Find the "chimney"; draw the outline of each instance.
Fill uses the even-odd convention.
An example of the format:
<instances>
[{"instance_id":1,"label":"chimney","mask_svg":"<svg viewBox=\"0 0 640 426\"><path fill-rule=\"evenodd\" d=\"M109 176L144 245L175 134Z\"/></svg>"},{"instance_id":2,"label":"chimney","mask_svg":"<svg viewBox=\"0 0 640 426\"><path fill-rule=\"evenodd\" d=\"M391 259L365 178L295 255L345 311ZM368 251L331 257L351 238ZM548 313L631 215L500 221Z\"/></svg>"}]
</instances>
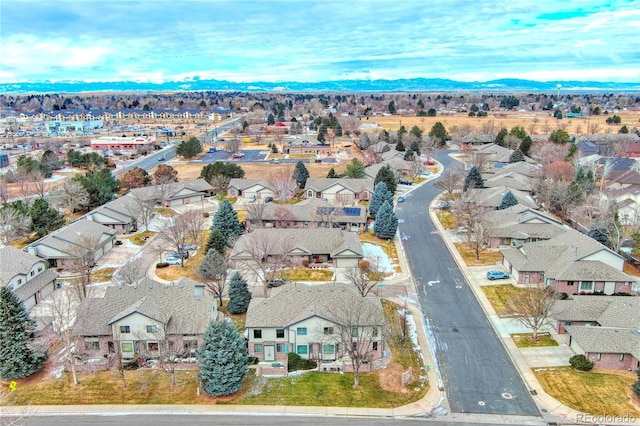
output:
<instances>
[{"instance_id":1,"label":"chimney","mask_svg":"<svg viewBox=\"0 0 640 426\"><path fill-rule=\"evenodd\" d=\"M199 299L204 297L204 285L195 285L193 294L194 298Z\"/></svg>"}]
</instances>

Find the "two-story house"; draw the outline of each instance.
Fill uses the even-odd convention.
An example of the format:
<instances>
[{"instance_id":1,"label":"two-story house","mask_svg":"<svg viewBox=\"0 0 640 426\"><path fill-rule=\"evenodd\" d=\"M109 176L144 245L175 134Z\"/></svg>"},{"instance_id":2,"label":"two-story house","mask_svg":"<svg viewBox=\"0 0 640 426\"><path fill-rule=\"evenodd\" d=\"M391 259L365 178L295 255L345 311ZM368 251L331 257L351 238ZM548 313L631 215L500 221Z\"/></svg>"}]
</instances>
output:
<instances>
[{"instance_id":1,"label":"two-story house","mask_svg":"<svg viewBox=\"0 0 640 426\"><path fill-rule=\"evenodd\" d=\"M368 367L383 356L384 347L383 332L385 321L380 300L372 297L361 297L352 285L336 283L310 286L298 283L279 287L268 299L252 299L247 312L246 323L249 353L262 361L285 361L288 353L295 353L306 359L313 359L322 362L333 362L345 357L345 345L358 345L368 359ZM344 359L341 371L349 371L350 367L348 360Z\"/></svg>"},{"instance_id":2,"label":"two-story house","mask_svg":"<svg viewBox=\"0 0 640 426\"><path fill-rule=\"evenodd\" d=\"M51 294L56 289L56 280L58 275L54 270L50 269L47 261L26 252L10 246L0 247L0 286L6 287L18 296L23 302L26 309L30 309Z\"/></svg>"}]
</instances>

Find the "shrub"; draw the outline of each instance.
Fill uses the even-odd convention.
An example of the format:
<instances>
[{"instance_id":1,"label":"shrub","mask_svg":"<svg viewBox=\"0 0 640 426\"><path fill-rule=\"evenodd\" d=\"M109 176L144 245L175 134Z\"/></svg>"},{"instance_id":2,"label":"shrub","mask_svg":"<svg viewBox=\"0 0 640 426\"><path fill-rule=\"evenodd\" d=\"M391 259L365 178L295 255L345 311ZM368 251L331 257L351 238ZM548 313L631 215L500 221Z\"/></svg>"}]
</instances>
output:
<instances>
[{"instance_id":1,"label":"shrub","mask_svg":"<svg viewBox=\"0 0 640 426\"><path fill-rule=\"evenodd\" d=\"M640 396L640 369L637 369L636 372L637 378L638 376L638 381L635 382L631 385L633 393L636 395Z\"/></svg>"},{"instance_id":2,"label":"shrub","mask_svg":"<svg viewBox=\"0 0 640 426\"><path fill-rule=\"evenodd\" d=\"M165 262L160 262L156 264L156 268L160 269L161 268L165 268L169 266L169 264Z\"/></svg>"},{"instance_id":3,"label":"shrub","mask_svg":"<svg viewBox=\"0 0 640 426\"><path fill-rule=\"evenodd\" d=\"M565 300L569 297L567 293L563 292L560 292L556 293L556 299L559 300Z\"/></svg>"},{"instance_id":4,"label":"shrub","mask_svg":"<svg viewBox=\"0 0 640 426\"><path fill-rule=\"evenodd\" d=\"M589 371L594 367L594 363L590 361L583 355L573 355L569 361L572 367L578 370L583 371Z\"/></svg>"},{"instance_id":5,"label":"shrub","mask_svg":"<svg viewBox=\"0 0 640 426\"><path fill-rule=\"evenodd\" d=\"M138 361L137 359L133 359L129 361L125 363L126 362L123 362L122 367L123 370L137 370L139 367Z\"/></svg>"},{"instance_id":6,"label":"shrub","mask_svg":"<svg viewBox=\"0 0 640 426\"><path fill-rule=\"evenodd\" d=\"M313 369L317 367L317 363L314 361L301 358L298 354L294 353L288 353L288 371L290 372L300 370L308 370Z\"/></svg>"},{"instance_id":7,"label":"shrub","mask_svg":"<svg viewBox=\"0 0 640 426\"><path fill-rule=\"evenodd\" d=\"M204 212L203 215L204 218L207 218L211 215L207 212Z\"/></svg>"},{"instance_id":8,"label":"shrub","mask_svg":"<svg viewBox=\"0 0 640 426\"><path fill-rule=\"evenodd\" d=\"M369 261L365 259L361 259L359 262L359 267L361 271L368 271L370 268L370 261Z\"/></svg>"},{"instance_id":9,"label":"shrub","mask_svg":"<svg viewBox=\"0 0 640 426\"><path fill-rule=\"evenodd\" d=\"M304 267L308 267L309 263L309 259L305 258L302 260L302 264Z\"/></svg>"}]
</instances>

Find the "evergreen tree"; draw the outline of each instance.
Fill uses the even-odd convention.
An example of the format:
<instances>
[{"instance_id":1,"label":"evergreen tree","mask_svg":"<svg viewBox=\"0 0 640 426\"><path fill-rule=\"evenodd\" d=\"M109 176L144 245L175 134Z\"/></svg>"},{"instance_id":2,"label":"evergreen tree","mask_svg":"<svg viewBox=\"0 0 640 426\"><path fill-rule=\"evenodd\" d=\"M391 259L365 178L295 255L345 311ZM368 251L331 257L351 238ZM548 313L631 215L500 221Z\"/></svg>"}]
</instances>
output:
<instances>
[{"instance_id":1,"label":"evergreen tree","mask_svg":"<svg viewBox=\"0 0 640 426\"><path fill-rule=\"evenodd\" d=\"M230 202L225 199L220 205L220 206L214 217L212 228L218 229L225 238L227 242L234 238L242 233L243 228L238 219L237 213L233 208Z\"/></svg>"},{"instance_id":2,"label":"evergreen tree","mask_svg":"<svg viewBox=\"0 0 640 426\"><path fill-rule=\"evenodd\" d=\"M228 242L224 235L220 231L219 229L212 227L210 231L209 236L207 243L205 247L205 252L210 252L208 251L212 249L223 255L225 254L228 246Z\"/></svg>"},{"instance_id":3,"label":"evergreen tree","mask_svg":"<svg viewBox=\"0 0 640 426\"><path fill-rule=\"evenodd\" d=\"M399 139L396 145L395 149L399 152L404 152L406 149L402 141L402 140Z\"/></svg>"},{"instance_id":4,"label":"evergreen tree","mask_svg":"<svg viewBox=\"0 0 640 426\"><path fill-rule=\"evenodd\" d=\"M415 159L415 154L411 149L407 151L406 150L404 157L402 158L406 161L414 161Z\"/></svg>"},{"instance_id":5,"label":"evergreen tree","mask_svg":"<svg viewBox=\"0 0 640 426\"><path fill-rule=\"evenodd\" d=\"M111 201L120 188L120 182L112 175L111 170L107 168L97 170L88 170L85 175L77 174L71 179L82 185L89 194L89 201L87 205L82 207L84 211L88 211Z\"/></svg>"},{"instance_id":6,"label":"evergreen tree","mask_svg":"<svg viewBox=\"0 0 640 426\"><path fill-rule=\"evenodd\" d=\"M633 393L638 396L640 396L640 369L637 369L635 372L638 378L638 380L631 385Z\"/></svg>"},{"instance_id":7,"label":"evergreen tree","mask_svg":"<svg viewBox=\"0 0 640 426\"><path fill-rule=\"evenodd\" d=\"M363 163L358 158L353 158L351 162L346 166L345 175L348 178L365 178L365 167Z\"/></svg>"},{"instance_id":8,"label":"evergreen tree","mask_svg":"<svg viewBox=\"0 0 640 426\"><path fill-rule=\"evenodd\" d=\"M61 228L64 224L64 217L58 213L58 211L50 207L46 199L40 197L34 201L29 210L29 214L31 218L31 230L37 233L38 238L42 237L55 230Z\"/></svg>"},{"instance_id":9,"label":"evergreen tree","mask_svg":"<svg viewBox=\"0 0 640 426\"><path fill-rule=\"evenodd\" d=\"M267 125L271 126L275 124L275 118L273 114L271 113L270 113L267 118Z\"/></svg>"},{"instance_id":10,"label":"evergreen tree","mask_svg":"<svg viewBox=\"0 0 640 426\"><path fill-rule=\"evenodd\" d=\"M498 133L495 139L495 143L499 145L504 147L505 146L504 139L508 134L508 132L506 128L502 128Z\"/></svg>"},{"instance_id":11,"label":"evergreen tree","mask_svg":"<svg viewBox=\"0 0 640 426\"><path fill-rule=\"evenodd\" d=\"M444 126L441 122L436 122L432 127L428 135L432 138L438 141L440 146L445 146L447 141L451 139L450 138Z\"/></svg>"},{"instance_id":12,"label":"evergreen tree","mask_svg":"<svg viewBox=\"0 0 640 426\"><path fill-rule=\"evenodd\" d=\"M514 206L518 204L518 201L511 191L507 191L503 196L500 204L498 207L499 210L505 209Z\"/></svg>"},{"instance_id":13,"label":"evergreen tree","mask_svg":"<svg viewBox=\"0 0 640 426\"><path fill-rule=\"evenodd\" d=\"M338 174L335 172L334 168L331 168L328 173L327 176L327 178L339 178Z\"/></svg>"},{"instance_id":14,"label":"evergreen tree","mask_svg":"<svg viewBox=\"0 0 640 426\"><path fill-rule=\"evenodd\" d=\"M420 154L420 146L417 140L410 143L410 150L414 152L415 154L419 156Z\"/></svg>"},{"instance_id":15,"label":"evergreen tree","mask_svg":"<svg viewBox=\"0 0 640 426\"><path fill-rule=\"evenodd\" d=\"M229 296L228 311L232 314L241 314L247 311L252 296L248 288L246 280L237 272L235 272L230 279L229 290Z\"/></svg>"},{"instance_id":16,"label":"evergreen tree","mask_svg":"<svg viewBox=\"0 0 640 426\"><path fill-rule=\"evenodd\" d=\"M176 149L176 153L182 156L187 159L192 158L199 154L203 149L201 142L195 137L191 137L186 141L181 142Z\"/></svg>"},{"instance_id":17,"label":"evergreen tree","mask_svg":"<svg viewBox=\"0 0 640 426\"><path fill-rule=\"evenodd\" d=\"M0 287L0 378L4 380L27 377L42 368L47 358L47 353L34 350L33 345L35 337L36 324L28 315L21 300L6 287Z\"/></svg>"},{"instance_id":18,"label":"evergreen tree","mask_svg":"<svg viewBox=\"0 0 640 426\"><path fill-rule=\"evenodd\" d=\"M465 191L471 188L484 188L484 181L479 170L474 165L469 171L465 179L464 184L464 191Z\"/></svg>"},{"instance_id":19,"label":"evergreen tree","mask_svg":"<svg viewBox=\"0 0 640 426\"><path fill-rule=\"evenodd\" d=\"M388 190L393 194L397 188L397 180L394 172L389 165L384 165L378 172L374 180L374 190L376 185L380 182L384 182Z\"/></svg>"},{"instance_id":20,"label":"evergreen tree","mask_svg":"<svg viewBox=\"0 0 640 426\"><path fill-rule=\"evenodd\" d=\"M203 338L203 344L198 353L200 364L199 378L204 392L212 396L223 396L232 394L240 390L248 371L248 352L243 338L241 338L231 321L211 322L208 326Z\"/></svg>"},{"instance_id":21,"label":"evergreen tree","mask_svg":"<svg viewBox=\"0 0 640 426\"><path fill-rule=\"evenodd\" d=\"M510 163L521 162L525 160L524 154L518 149L517 149L510 155L509 160Z\"/></svg>"},{"instance_id":22,"label":"evergreen tree","mask_svg":"<svg viewBox=\"0 0 640 426\"><path fill-rule=\"evenodd\" d=\"M381 181L376 184L369 205L369 211L372 217L376 217L377 212L384 202L393 202L393 193L389 191L385 182Z\"/></svg>"},{"instance_id":23,"label":"evergreen tree","mask_svg":"<svg viewBox=\"0 0 640 426\"><path fill-rule=\"evenodd\" d=\"M299 188L302 189L306 186L306 182L310 175L307 169L302 161L297 161L292 177L297 183Z\"/></svg>"},{"instance_id":24,"label":"evergreen tree","mask_svg":"<svg viewBox=\"0 0 640 426\"><path fill-rule=\"evenodd\" d=\"M375 218L374 228L374 232L377 237L384 239L391 239L395 236L398 226L398 219L393 210L392 204L386 200L379 209Z\"/></svg>"}]
</instances>

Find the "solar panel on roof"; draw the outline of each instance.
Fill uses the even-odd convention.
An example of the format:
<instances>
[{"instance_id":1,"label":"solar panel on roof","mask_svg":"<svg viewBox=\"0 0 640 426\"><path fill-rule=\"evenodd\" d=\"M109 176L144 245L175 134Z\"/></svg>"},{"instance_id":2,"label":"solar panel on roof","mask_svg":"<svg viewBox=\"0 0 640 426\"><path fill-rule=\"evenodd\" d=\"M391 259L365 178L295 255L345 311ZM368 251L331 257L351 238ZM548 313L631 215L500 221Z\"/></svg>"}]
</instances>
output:
<instances>
[{"instance_id":1,"label":"solar panel on roof","mask_svg":"<svg viewBox=\"0 0 640 426\"><path fill-rule=\"evenodd\" d=\"M361 211L361 208L357 207L345 207L343 210L344 214L347 216L359 216Z\"/></svg>"}]
</instances>

